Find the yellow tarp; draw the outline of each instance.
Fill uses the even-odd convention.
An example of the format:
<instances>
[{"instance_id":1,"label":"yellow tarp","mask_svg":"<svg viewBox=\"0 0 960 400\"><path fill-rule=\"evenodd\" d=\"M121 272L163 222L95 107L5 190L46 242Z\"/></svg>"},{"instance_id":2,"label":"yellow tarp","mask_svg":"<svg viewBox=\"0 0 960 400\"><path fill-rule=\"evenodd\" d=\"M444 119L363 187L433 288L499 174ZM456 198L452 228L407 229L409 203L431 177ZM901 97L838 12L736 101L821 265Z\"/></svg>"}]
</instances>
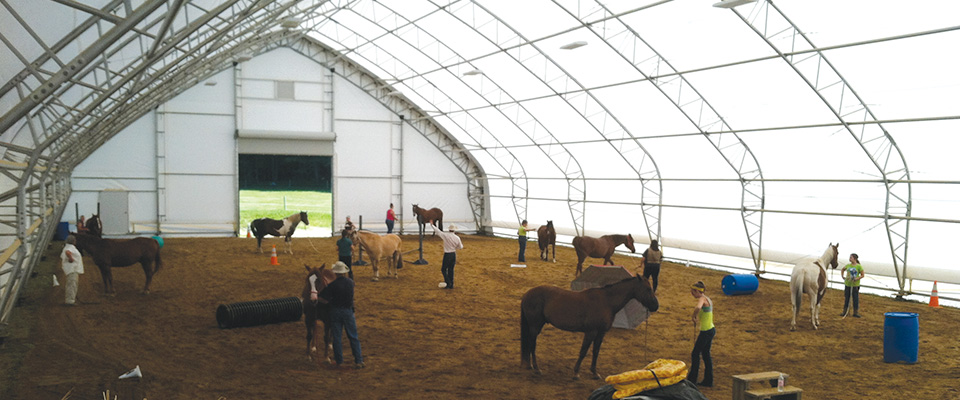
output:
<instances>
[{"instance_id":1,"label":"yellow tarp","mask_svg":"<svg viewBox=\"0 0 960 400\"><path fill-rule=\"evenodd\" d=\"M646 366L642 369L630 371L615 375L607 376L606 383L613 385L617 390L612 397L618 399L630 396L643 391L671 385L678 383L686 378L688 369L686 364L682 361L666 359L657 359Z\"/></svg>"}]
</instances>

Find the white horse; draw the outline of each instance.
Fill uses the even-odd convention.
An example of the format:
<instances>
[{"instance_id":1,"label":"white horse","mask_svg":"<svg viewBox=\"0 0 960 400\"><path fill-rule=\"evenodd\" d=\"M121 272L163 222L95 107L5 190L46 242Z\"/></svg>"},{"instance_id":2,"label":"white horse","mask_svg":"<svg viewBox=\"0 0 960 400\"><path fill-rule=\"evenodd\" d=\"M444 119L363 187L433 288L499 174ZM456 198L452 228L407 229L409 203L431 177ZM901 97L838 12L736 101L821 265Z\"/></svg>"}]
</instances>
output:
<instances>
[{"instance_id":1,"label":"white horse","mask_svg":"<svg viewBox=\"0 0 960 400\"><path fill-rule=\"evenodd\" d=\"M793 316L791 327L791 331L795 331L797 317L804 293L809 295L811 306L811 318L814 329L818 329L820 323L819 318L820 305L827 288L827 282L826 267L828 263L835 270L838 266L838 252L839 242L835 245L830 243L820 258L816 260L807 260L796 265L792 271L790 285Z\"/></svg>"}]
</instances>

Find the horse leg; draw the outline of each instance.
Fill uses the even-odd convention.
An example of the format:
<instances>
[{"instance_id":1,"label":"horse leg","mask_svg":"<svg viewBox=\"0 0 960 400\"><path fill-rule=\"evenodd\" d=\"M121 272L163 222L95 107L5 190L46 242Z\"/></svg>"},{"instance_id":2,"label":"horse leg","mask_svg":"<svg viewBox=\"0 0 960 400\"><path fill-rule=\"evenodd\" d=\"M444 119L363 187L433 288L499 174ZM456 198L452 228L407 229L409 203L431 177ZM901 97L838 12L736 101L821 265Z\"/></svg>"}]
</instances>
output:
<instances>
[{"instance_id":1,"label":"horse leg","mask_svg":"<svg viewBox=\"0 0 960 400\"><path fill-rule=\"evenodd\" d=\"M597 335L597 331L589 331L584 333L584 338L580 350L579 355L574 367L574 380L580 380L579 372L582 361L585 357L587 352L591 345L594 341Z\"/></svg>"},{"instance_id":2,"label":"horse leg","mask_svg":"<svg viewBox=\"0 0 960 400\"><path fill-rule=\"evenodd\" d=\"M791 296L792 314L791 331L796 331L796 319L798 315L799 311L799 307L802 301L802 291L798 292L798 289L794 287L795 285L791 282Z\"/></svg>"},{"instance_id":3,"label":"horse leg","mask_svg":"<svg viewBox=\"0 0 960 400\"><path fill-rule=\"evenodd\" d=\"M597 335L593 342L593 349L591 371L593 374L593 379L601 379L601 377L598 373L596 367L599 353L606 331L600 331Z\"/></svg>"},{"instance_id":4,"label":"horse leg","mask_svg":"<svg viewBox=\"0 0 960 400\"><path fill-rule=\"evenodd\" d=\"M292 237L290 236L285 236L284 244L285 249L284 252L292 255L293 254L292 249Z\"/></svg>"},{"instance_id":5,"label":"horse leg","mask_svg":"<svg viewBox=\"0 0 960 400\"><path fill-rule=\"evenodd\" d=\"M263 253L261 245L263 237L258 235L256 236L257 242L257 251L262 254Z\"/></svg>"},{"instance_id":6,"label":"horse leg","mask_svg":"<svg viewBox=\"0 0 960 400\"><path fill-rule=\"evenodd\" d=\"M332 364L332 360L329 355L333 353L332 336L332 326L329 319L329 314L323 319L324 327L324 344L325 348L324 357L327 364Z\"/></svg>"},{"instance_id":7,"label":"horse leg","mask_svg":"<svg viewBox=\"0 0 960 400\"><path fill-rule=\"evenodd\" d=\"M817 302L815 297L816 295L811 293L811 321L814 329L817 330L818 328L818 317L817 313L819 308L819 304Z\"/></svg>"},{"instance_id":8,"label":"horse leg","mask_svg":"<svg viewBox=\"0 0 960 400\"><path fill-rule=\"evenodd\" d=\"M556 248L555 241L552 245L552 262L555 263L556 263L556 258L555 254Z\"/></svg>"},{"instance_id":9,"label":"horse leg","mask_svg":"<svg viewBox=\"0 0 960 400\"><path fill-rule=\"evenodd\" d=\"M146 279L145 280L145 285L143 290L143 294L149 294L150 290L149 291L150 284L152 280L153 270L153 263L149 260L141 261L141 265L144 271Z\"/></svg>"},{"instance_id":10,"label":"horse leg","mask_svg":"<svg viewBox=\"0 0 960 400\"><path fill-rule=\"evenodd\" d=\"M116 294L113 292L112 280L111 266L106 266L106 267L98 265L101 273L102 278L104 285L104 290L105 294L110 295Z\"/></svg>"},{"instance_id":11,"label":"horse leg","mask_svg":"<svg viewBox=\"0 0 960 400\"><path fill-rule=\"evenodd\" d=\"M306 353L308 356L308 360L313 361L313 352L317 349L315 348L316 326L316 319L314 315L312 319L310 313L310 312L305 312L304 319L306 331Z\"/></svg>"},{"instance_id":12,"label":"horse leg","mask_svg":"<svg viewBox=\"0 0 960 400\"><path fill-rule=\"evenodd\" d=\"M375 282L379 281L379 260L374 257L372 255L368 258L370 258L370 263L372 267L374 274L372 281Z\"/></svg>"}]
</instances>

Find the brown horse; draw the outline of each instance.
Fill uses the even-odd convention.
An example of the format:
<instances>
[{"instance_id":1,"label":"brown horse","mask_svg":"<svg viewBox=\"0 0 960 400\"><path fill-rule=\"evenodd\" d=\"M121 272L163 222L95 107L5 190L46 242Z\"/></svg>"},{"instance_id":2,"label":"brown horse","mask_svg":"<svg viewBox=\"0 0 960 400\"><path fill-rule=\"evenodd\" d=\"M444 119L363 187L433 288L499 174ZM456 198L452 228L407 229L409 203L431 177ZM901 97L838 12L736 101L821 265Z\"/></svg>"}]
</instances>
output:
<instances>
[{"instance_id":1,"label":"brown horse","mask_svg":"<svg viewBox=\"0 0 960 400\"><path fill-rule=\"evenodd\" d=\"M99 238L102 238L102 222L98 214L92 214L90 218L85 221L84 226L84 231L89 234L93 235Z\"/></svg>"},{"instance_id":2,"label":"brown horse","mask_svg":"<svg viewBox=\"0 0 960 400\"><path fill-rule=\"evenodd\" d=\"M646 279L638 276L599 288L592 288L577 292L571 291L548 285L540 286L530 289L521 299L521 368L534 369L538 375L542 374L535 355L537 338L543 327L548 322L562 330L573 332L584 332L584 337L577 362L574 367L574 379L579 379L579 369L588 349L592 343L593 349L591 369L594 379L600 379L596 366L601 345L606 332L611 329L616 314L632 299L636 299L651 312L657 312L659 304L650 284Z\"/></svg>"},{"instance_id":3,"label":"brown horse","mask_svg":"<svg viewBox=\"0 0 960 400\"><path fill-rule=\"evenodd\" d=\"M556 233L552 221L548 220L546 226L540 226L537 230L539 248L541 253L540 258L547 262L549 253L548 246L553 245L553 262L556 263L555 251L556 243Z\"/></svg>"},{"instance_id":4,"label":"brown horse","mask_svg":"<svg viewBox=\"0 0 960 400\"><path fill-rule=\"evenodd\" d=\"M318 321L323 322L324 358L330 364L329 354L332 350L331 326L329 322L329 304L312 300L311 294L320 292L337 277L325 264L318 268L305 265L307 274L304 280L304 285L301 296L304 321L306 328L306 339L307 343L306 350L309 360L314 361L314 354L317 350L316 346L319 342L319 331L316 326Z\"/></svg>"},{"instance_id":5,"label":"brown horse","mask_svg":"<svg viewBox=\"0 0 960 400\"><path fill-rule=\"evenodd\" d=\"M77 248L82 252L89 252L100 271L104 284L104 290L106 294L115 294L112 278L111 268L129 266L139 262L144 270L146 278L143 294L149 293L149 288L153 275L160 271L162 264L159 244L156 239L140 237L131 239L104 239L88 234L77 234Z\"/></svg>"},{"instance_id":6,"label":"brown horse","mask_svg":"<svg viewBox=\"0 0 960 400\"><path fill-rule=\"evenodd\" d=\"M390 261L387 265L386 275L389 276L392 269L393 276L398 279L398 270L402 268L402 253L401 249L402 241L398 235L394 234L389 234L381 235L365 230L355 230L351 235L351 239L359 243L362 249L367 251L374 274L372 281L379 281L379 263L382 258L389 257Z\"/></svg>"},{"instance_id":7,"label":"brown horse","mask_svg":"<svg viewBox=\"0 0 960 400\"><path fill-rule=\"evenodd\" d=\"M249 231L257 238L257 251L262 253L261 243L263 238L268 234L278 237L284 237L284 251L292 255L292 237L299 223L302 222L309 226L308 215L304 210L300 212L293 214L281 220L274 220L270 218L262 218L253 220L249 225Z\"/></svg>"},{"instance_id":8,"label":"brown horse","mask_svg":"<svg viewBox=\"0 0 960 400\"><path fill-rule=\"evenodd\" d=\"M582 272L582 264L587 257L600 258L604 258L604 265L615 265L611 259L616 247L623 243L633 253L635 253L634 242L631 234L626 235L606 235L596 238L585 236L578 236L573 238L572 243L577 253L578 258L578 262L575 274L578 277Z\"/></svg>"},{"instance_id":9,"label":"brown horse","mask_svg":"<svg viewBox=\"0 0 960 400\"><path fill-rule=\"evenodd\" d=\"M443 213L441 209L437 208L432 208L428 210L421 208L416 204L413 204L413 211L416 216L419 227L419 234L422 235L425 233L425 226L429 221L433 221L432 224L438 227L440 231L443 231Z\"/></svg>"}]
</instances>

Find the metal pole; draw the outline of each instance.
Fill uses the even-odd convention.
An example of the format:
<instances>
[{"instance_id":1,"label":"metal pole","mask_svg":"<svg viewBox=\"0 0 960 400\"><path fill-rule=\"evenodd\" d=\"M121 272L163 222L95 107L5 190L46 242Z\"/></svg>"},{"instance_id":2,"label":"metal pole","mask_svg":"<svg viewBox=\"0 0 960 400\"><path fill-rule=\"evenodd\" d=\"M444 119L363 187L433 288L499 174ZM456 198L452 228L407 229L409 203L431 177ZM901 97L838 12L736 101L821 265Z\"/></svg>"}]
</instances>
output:
<instances>
[{"instance_id":1,"label":"metal pole","mask_svg":"<svg viewBox=\"0 0 960 400\"><path fill-rule=\"evenodd\" d=\"M419 233L419 259L413 262L414 265L427 265L428 263L423 257L423 240L425 229L425 225L420 225L420 229L418 229ZM419 226L421 216L420 218L419 214L416 218Z\"/></svg>"},{"instance_id":2,"label":"metal pole","mask_svg":"<svg viewBox=\"0 0 960 400\"><path fill-rule=\"evenodd\" d=\"M358 260L354 262L353 261L353 265L367 265L368 263L363 260L362 257L362 246L358 246ZM363 219L362 215L360 215L359 218L359 228L357 229L362 229Z\"/></svg>"}]
</instances>

